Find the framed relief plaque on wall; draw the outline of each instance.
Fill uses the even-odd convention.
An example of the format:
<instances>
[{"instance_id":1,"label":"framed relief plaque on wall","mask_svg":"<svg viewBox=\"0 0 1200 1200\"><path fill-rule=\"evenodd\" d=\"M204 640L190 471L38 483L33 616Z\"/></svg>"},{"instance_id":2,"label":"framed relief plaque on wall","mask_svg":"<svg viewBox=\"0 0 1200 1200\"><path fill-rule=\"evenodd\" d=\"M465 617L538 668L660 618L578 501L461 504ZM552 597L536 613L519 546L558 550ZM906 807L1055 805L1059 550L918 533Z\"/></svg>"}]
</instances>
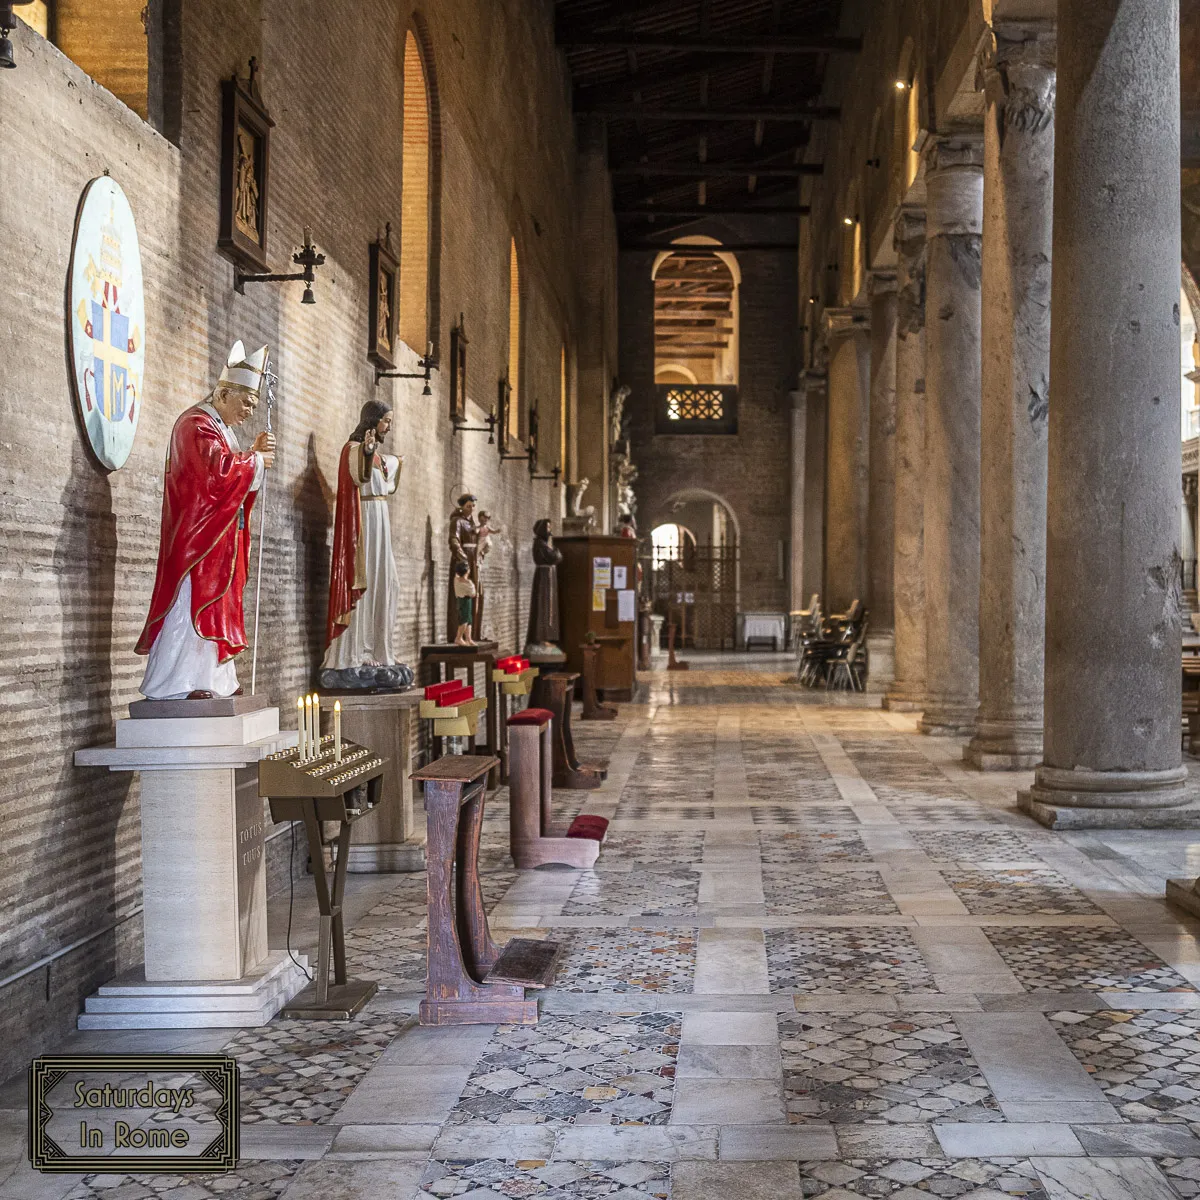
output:
<instances>
[{"instance_id":1,"label":"framed relief plaque on wall","mask_svg":"<svg viewBox=\"0 0 1200 1200\"><path fill-rule=\"evenodd\" d=\"M391 226L388 222L383 237L369 246L369 311L368 356L377 366L390 370L396 367L395 353L398 325L398 260L392 248L390 234Z\"/></svg>"},{"instance_id":2,"label":"framed relief plaque on wall","mask_svg":"<svg viewBox=\"0 0 1200 1200\"><path fill-rule=\"evenodd\" d=\"M218 247L242 268L267 270L267 226L270 154L270 131L274 124L264 106L259 88L257 59L251 58L248 79L244 81L235 73L231 79L222 82L222 152L220 176L220 207Z\"/></svg>"},{"instance_id":3,"label":"framed relief plaque on wall","mask_svg":"<svg viewBox=\"0 0 1200 1200\"><path fill-rule=\"evenodd\" d=\"M469 343L465 334L464 315L460 313L459 322L451 329L450 342L450 395L451 419L456 425L463 424L467 417L467 347Z\"/></svg>"}]
</instances>

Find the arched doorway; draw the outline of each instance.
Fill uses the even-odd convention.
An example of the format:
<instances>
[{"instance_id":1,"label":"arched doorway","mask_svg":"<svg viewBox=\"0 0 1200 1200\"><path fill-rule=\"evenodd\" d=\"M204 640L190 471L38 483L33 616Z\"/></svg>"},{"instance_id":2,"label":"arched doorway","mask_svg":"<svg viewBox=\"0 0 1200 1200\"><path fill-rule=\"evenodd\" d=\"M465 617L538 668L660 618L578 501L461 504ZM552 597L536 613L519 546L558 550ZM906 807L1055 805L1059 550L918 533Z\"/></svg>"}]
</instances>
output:
<instances>
[{"instance_id":1,"label":"arched doorway","mask_svg":"<svg viewBox=\"0 0 1200 1200\"><path fill-rule=\"evenodd\" d=\"M660 509L661 520L651 530L652 555L646 574L654 609L681 630L676 644L703 650L731 649L735 648L739 591L739 527L736 515L721 497L704 489L689 489L673 494Z\"/></svg>"}]
</instances>

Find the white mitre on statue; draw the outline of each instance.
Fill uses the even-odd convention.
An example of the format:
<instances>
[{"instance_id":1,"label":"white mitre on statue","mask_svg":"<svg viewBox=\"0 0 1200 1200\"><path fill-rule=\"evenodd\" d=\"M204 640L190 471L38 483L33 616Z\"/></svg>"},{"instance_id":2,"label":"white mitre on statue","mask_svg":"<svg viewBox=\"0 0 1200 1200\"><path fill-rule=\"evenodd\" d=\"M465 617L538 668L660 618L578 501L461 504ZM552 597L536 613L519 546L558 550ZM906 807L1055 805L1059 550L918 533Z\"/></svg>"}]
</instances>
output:
<instances>
[{"instance_id":1,"label":"white mitre on statue","mask_svg":"<svg viewBox=\"0 0 1200 1200\"><path fill-rule=\"evenodd\" d=\"M247 355L242 340L236 340L232 347L225 366L221 372L218 385L237 388L257 394L260 390L267 360L268 347L264 345L252 354Z\"/></svg>"}]
</instances>

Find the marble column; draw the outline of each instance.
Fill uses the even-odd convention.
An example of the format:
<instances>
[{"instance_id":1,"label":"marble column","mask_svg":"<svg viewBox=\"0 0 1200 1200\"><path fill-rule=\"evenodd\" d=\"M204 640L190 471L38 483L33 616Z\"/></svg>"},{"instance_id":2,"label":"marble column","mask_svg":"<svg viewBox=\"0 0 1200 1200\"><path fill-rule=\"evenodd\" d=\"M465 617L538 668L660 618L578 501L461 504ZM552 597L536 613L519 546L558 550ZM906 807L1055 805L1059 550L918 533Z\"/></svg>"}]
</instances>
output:
<instances>
[{"instance_id":1,"label":"marble column","mask_svg":"<svg viewBox=\"0 0 1200 1200\"><path fill-rule=\"evenodd\" d=\"M868 490L870 315L860 308L838 308L825 310L829 346L825 518L825 586L821 604L826 613L843 612L856 598L865 604Z\"/></svg>"},{"instance_id":2,"label":"marble column","mask_svg":"<svg viewBox=\"0 0 1200 1200\"><path fill-rule=\"evenodd\" d=\"M814 592L823 598L824 556L823 522L824 518L827 427L827 374L824 370L809 369L803 373L801 383L805 398L805 448L804 539L802 569L804 608Z\"/></svg>"},{"instance_id":3,"label":"marble column","mask_svg":"<svg viewBox=\"0 0 1200 1200\"><path fill-rule=\"evenodd\" d=\"M1178 0L1059 0L1051 348L1052 419L1049 427L1044 752L1034 786L1021 803L1045 824L1144 825L1187 818L1164 810L1184 802L1186 770L1181 764L1179 479L1181 466L1179 412L1180 175L1180 53Z\"/></svg>"},{"instance_id":4,"label":"marble column","mask_svg":"<svg viewBox=\"0 0 1200 1200\"><path fill-rule=\"evenodd\" d=\"M896 433L897 276L894 272L874 271L868 279L871 321L868 473L867 606L869 613L867 645L869 668L866 691L887 693L895 678L894 645L894 600L893 593Z\"/></svg>"},{"instance_id":5,"label":"marble column","mask_svg":"<svg viewBox=\"0 0 1200 1200\"><path fill-rule=\"evenodd\" d=\"M978 701L979 585L981 253L983 175L981 139L967 135L939 137L929 149L926 164L926 369L924 533L927 641L926 652L926 699L920 730L932 734L973 733Z\"/></svg>"},{"instance_id":6,"label":"marble column","mask_svg":"<svg viewBox=\"0 0 1200 1200\"><path fill-rule=\"evenodd\" d=\"M807 398L804 389L800 388L790 393L791 405L791 463L789 594L791 612L797 612L805 607L803 562L807 531L805 523L805 494L806 488L805 469L807 458Z\"/></svg>"},{"instance_id":7,"label":"marble column","mask_svg":"<svg viewBox=\"0 0 1200 1200\"><path fill-rule=\"evenodd\" d=\"M896 218L894 237L897 265L895 489L893 566L895 679L886 699L887 708L899 711L919 711L924 704L926 646L924 548L925 339L925 215L922 209L903 207Z\"/></svg>"},{"instance_id":8,"label":"marble column","mask_svg":"<svg viewBox=\"0 0 1200 1200\"><path fill-rule=\"evenodd\" d=\"M1047 439L1049 392L1055 78L1053 27L998 25L981 64L986 96L982 262L982 442L980 526L979 713L975 735L964 753L968 762L982 769L1032 769L1041 761L1042 737Z\"/></svg>"}]
</instances>

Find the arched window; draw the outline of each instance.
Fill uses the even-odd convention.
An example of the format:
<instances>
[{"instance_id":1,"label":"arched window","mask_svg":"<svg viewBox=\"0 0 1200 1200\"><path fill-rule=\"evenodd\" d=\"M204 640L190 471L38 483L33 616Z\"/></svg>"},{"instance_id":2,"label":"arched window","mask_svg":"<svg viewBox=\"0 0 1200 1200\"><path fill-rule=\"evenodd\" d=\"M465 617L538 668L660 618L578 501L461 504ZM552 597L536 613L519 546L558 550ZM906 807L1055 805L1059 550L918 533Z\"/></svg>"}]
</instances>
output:
<instances>
[{"instance_id":1,"label":"arched window","mask_svg":"<svg viewBox=\"0 0 1200 1200\"><path fill-rule=\"evenodd\" d=\"M676 248L658 261L653 272L654 292L655 375L656 383L689 383L703 385L737 384L738 378L738 282L732 255L712 252L699 245Z\"/></svg>"},{"instance_id":2,"label":"arched window","mask_svg":"<svg viewBox=\"0 0 1200 1200\"><path fill-rule=\"evenodd\" d=\"M411 30L406 34L403 73L403 137L399 331L401 339L422 354L432 339L429 317L430 297L431 170L431 123L430 102L424 62L416 37Z\"/></svg>"},{"instance_id":3,"label":"arched window","mask_svg":"<svg viewBox=\"0 0 1200 1200\"><path fill-rule=\"evenodd\" d=\"M841 280L841 304L851 304L863 286L865 267L863 237L863 223L859 211L859 191L856 183L850 190L845 204L843 220L843 236L841 260L842 267Z\"/></svg>"},{"instance_id":4,"label":"arched window","mask_svg":"<svg viewBox=\"0 0 1200 1200\"><path fill-rule=\"evenodd\" d=\"M915 181L920 167L920 151L918 145L920 134L920 99L918 77L915 69L911 72L907 88L907 101L905 123L905 190Z\"/></svg>"},{"instance_id":5,"label":"arched window","mask_svg":"<svg viewBox=\"0 0 1200 1200\"><path fill-rule=\"evenodd\" d=\"M145 120L151 120L150 69L151 56L161 61L160 37L151 37L152 27L161 25L161 13L153 14L145 0L111 0L99 5L90 0L36 0L13 10L21 20L50 41L87 74ZM154 123L165 133L163 112L154 112ZM153 107L162 108L162 101Z\"/></svg>"},{"instance_id":6,"label":"arched window","mask_svg":"<svg viewBox=\"0 0 1200 1200\"><path fill-rule=\"evenodd\" d=\"M509 397L507 433L509 438L519 439L521 430L520 377L521 351L521 296L519 263L515 239L510 239L510 249L508 369Z\"/></svg>"}]
</instances>

